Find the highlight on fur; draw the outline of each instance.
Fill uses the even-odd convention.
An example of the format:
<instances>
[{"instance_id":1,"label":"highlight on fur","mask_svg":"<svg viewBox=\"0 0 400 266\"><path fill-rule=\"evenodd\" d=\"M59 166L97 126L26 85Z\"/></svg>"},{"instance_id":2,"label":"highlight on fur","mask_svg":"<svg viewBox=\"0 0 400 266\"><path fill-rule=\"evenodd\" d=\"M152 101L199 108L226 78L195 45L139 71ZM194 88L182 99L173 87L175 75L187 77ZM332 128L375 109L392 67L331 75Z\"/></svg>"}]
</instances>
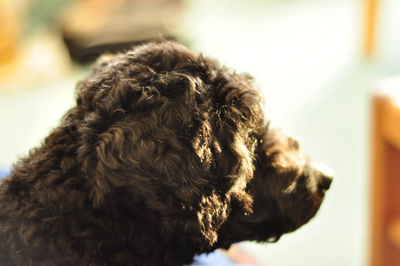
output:
<instances>
[{"instance_id":1,"label":"highlight on fur","mask_svg":"<svg viewBox=\"0 0 400 266\"><path fill-rule=\"evenodd\" d=\"M269 241L278 239L283 234L295 230L314 216L331 181L331 177L315 168L309 159L301 152L297 141L274 129L269 129L263 113L262 96L249 75L236 73L220 65L214 60L192 52L180 44L167 41L155 41L119 54L102 56L94 65L88 77L77 85L76 104L42 143L14 165L11 173L0 185L0 261L5 265L179 265L191 263L195 255L246 240Z\"/></svg>"}]
</instances>

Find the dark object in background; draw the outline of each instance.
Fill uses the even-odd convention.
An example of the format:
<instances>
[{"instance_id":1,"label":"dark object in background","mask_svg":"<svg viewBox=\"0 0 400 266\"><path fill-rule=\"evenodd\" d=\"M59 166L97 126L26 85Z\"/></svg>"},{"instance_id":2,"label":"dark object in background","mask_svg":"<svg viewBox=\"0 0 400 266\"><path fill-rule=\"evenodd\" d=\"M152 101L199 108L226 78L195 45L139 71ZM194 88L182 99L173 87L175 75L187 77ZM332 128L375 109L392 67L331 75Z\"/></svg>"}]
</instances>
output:
<instances>
[{"instance_id":1,"label":"dark object in background","mask_svg":"<svg viewBox=\"0 0 400 266\"><path fill-rule=\"evenodd\" d=\"M62 32L64 41L73 60L82 63L87 63L94 60L101 54L108 52L124 51L134 46L150 40L163 38L164 39L177 40L176 34L182 25L182 5L181 0L150 0L146 1L136 0L78 0L67 12L64 17L62 24Z\"/></svg>"}]
</instances>

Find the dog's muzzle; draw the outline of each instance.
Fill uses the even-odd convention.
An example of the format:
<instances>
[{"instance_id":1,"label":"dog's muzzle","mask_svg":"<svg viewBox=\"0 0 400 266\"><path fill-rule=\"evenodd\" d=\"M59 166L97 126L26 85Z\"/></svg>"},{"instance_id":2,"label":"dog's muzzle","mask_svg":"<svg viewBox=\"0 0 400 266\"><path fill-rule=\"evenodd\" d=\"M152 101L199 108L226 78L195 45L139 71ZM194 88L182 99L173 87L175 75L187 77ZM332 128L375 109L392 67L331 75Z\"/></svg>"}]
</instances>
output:
<instances>
[{"instance_id":1,"label":"dog's muzzle","mask_svg":"<svg viewBox=\"0 0 400 266\"><path fill-rule=\"evenodd\" d=\"M318 172L318 186L319 190L324 191L328 190L330 188L333 178L333 171L328 167L322 164L315 162L313 162L312 165L314 169Z\"/></svg>"}]
</instances>

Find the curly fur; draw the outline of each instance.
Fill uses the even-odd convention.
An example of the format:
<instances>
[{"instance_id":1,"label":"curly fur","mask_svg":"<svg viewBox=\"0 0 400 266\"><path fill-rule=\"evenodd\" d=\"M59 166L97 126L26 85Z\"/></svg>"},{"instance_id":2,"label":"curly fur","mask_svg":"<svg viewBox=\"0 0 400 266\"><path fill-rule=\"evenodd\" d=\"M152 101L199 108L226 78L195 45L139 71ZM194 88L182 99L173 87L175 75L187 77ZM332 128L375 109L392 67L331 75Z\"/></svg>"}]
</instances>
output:
<instances>
[{"instance_id":1,"label":"curly fur","mask_svg":"<svg viewBox=\"0 0 400 266\"><path fill-rule=\"evenodd\" d=\"M11 174L0 186L0 261L5 265L179 265L191 262L194 255L245 240L267 241L294 230L309 220L316 212L329 185L318 189L318 184L327 179L322 173L313 168L296 144L287 144L289 139L266 125L262 109L262 97L249 76L237 74L219 65L216 61L194 53L174 42L158 41L141 46L125 53L103 56L96 62L88 78L78 84L76 105L63 118L60 125L45 139L41 146L15 164ZM300 163L293 156L305 159Z\"/></svg>"}]
</instances>

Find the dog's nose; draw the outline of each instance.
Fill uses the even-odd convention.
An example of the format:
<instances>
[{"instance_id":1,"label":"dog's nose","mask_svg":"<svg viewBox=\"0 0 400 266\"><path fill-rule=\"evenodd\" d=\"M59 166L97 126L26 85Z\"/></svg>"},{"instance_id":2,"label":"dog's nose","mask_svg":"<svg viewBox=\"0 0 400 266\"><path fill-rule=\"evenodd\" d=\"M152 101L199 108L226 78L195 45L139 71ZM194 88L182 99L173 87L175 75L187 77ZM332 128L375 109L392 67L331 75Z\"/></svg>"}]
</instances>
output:
<instances>
[{"instance_id":1,"label":"dog's nose","mask_svg":"<svg viewBox=\"0 0 400 266\"><path fill-rule=\"evenodd\" d=\"M333 179L333 171L328 167L324 165L319 163L313 162L312 165L314 167L318 174L318 186L320 190L327 190L329 189Z\"/></svg>"},{"instance_id":2,"label":"dog's nose","mask_svg":"<svg viewBox=\"0 0 400 266\"><path fill-rule=\"evenodd\" d=\"M326 176L322 176L319 184L319 188L322 190L327 190L329 189L332 182L332 179L334 178Z\"/></svg>"}]
</instances>

